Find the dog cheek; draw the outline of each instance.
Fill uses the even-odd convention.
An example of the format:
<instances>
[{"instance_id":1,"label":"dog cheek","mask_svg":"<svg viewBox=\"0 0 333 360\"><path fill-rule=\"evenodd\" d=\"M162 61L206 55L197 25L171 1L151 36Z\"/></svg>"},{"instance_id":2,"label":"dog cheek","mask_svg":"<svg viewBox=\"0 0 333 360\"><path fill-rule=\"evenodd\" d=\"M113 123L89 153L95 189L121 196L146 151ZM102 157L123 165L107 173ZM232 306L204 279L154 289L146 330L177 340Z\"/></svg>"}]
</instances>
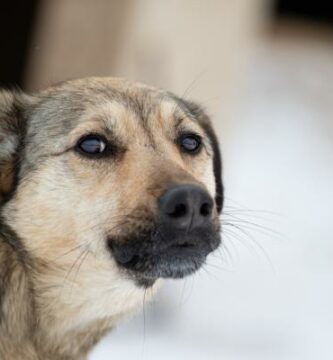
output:
<instances>
[{"instance_id":1,"label":"dog cheek","mask_svg":"<svg viewBox=\"0 0 333 360\"><path fill-rule=\"evenodd\" d=\"M7 205L4 212L7 216L8 220L16 230L19 236L26 240L25 242L27 247L41 256L50 256L55 254L62 248L68 247L74 239L75 226L71 213L75 207L75 199L72 192L67 190L69 187L69 183L65 181L58 181L57 174L62 170L53 163L40 169L32 172L23 179L18 186L14 196Z\"/></svg>"}]
</instances>

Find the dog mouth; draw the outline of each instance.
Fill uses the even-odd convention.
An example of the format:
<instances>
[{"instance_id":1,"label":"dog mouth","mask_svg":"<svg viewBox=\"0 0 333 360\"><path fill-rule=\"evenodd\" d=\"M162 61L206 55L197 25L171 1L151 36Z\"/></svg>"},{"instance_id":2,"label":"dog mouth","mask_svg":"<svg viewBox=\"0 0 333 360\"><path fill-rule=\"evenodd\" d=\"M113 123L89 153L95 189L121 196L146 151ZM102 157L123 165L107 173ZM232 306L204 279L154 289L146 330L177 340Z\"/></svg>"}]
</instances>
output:
<instances>
[{"instance_id":1,"label":"dog mouth","mask_svg":"<svg viewBox=\"0 0 333 360\"><path fill-rule=\"evenodd\" d=\"M151 286L158 278L169 278L178 279L192 274L198 270L205 262L208 255L218 247L221 241L219 228L214 230L212 226L201 231L195 231L189 234L183 233L172 234L168 233L154 232L129 237L125 240L110 238L108 240L108 244L113 256L119 267L126 270L136 281L140 285L147 287Z\"/></svg>"}]
</instances>

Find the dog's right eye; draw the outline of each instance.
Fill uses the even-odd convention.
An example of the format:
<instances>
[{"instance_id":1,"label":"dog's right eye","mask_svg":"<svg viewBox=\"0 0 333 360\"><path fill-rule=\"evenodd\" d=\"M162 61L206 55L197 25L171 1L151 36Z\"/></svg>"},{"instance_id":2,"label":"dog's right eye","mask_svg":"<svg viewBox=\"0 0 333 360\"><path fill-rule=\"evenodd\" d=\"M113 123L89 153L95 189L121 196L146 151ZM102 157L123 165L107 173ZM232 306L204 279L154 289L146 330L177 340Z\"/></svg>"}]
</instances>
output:
<instances>
[{"instance_id":1,"label":"dog's right eye","mask_svg":"<svg viewBox=\"0 0 333 360\"><path fill-rule=\"evenodd\" d=\"M77 145L77 149L82 153L93 156L94 155L101 155L105 153L107 149L107 141L103 138L100 136L95 135L91 135L85 137L79 141Z\"/></svg>"}]
</instances>

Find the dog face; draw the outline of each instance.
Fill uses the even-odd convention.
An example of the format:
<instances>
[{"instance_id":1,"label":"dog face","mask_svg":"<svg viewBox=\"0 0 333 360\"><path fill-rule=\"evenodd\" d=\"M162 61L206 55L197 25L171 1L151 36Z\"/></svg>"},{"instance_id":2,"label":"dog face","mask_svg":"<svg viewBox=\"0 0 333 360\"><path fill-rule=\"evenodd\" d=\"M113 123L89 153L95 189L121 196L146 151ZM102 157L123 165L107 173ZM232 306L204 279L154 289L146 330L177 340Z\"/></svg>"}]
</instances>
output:
<instances>
[{"instance_id":1,"label":"dog face","mask_svg":"<svg viewBox=\"0 0 333 360\"><path fill-rule=\"evenodd\" d=\"M218 145L209 120L200 108L169 93L123 80L91 78L64 83L31 97L5 92L0 95L0 195L4 203L6 221L15 229L29 255L48 264L59 264L68 270L77 259L77 253L88 255L83 268L93 273L108 268L116 276L131 279L138 285L151 286L157 278L179 278L195 272L204 262L206 258L220 243L220 229L218 216L222 208L223 192L221 177L221 163Z\"/></svg>"}]
</instances>

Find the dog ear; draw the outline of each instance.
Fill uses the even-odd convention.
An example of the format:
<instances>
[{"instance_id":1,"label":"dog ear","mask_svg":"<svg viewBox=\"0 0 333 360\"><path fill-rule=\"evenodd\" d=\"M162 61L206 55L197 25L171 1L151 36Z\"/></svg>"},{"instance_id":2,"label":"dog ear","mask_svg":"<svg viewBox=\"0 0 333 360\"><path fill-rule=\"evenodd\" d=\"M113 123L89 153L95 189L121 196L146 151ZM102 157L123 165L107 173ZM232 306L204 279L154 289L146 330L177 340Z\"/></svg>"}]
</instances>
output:
<instances>
[{"instance_id":1,"label":"dog ear","mask_svg":"<svg viewBox=\"0 0 333 360\"><path fill-rule=\"evenodd\" d=\"M213 127L210 119L203 109L199 105L195 103L190 101L186 101L182 100L182 102L185 102L186 107L191 115L196 119L197 119L200 125L204 130L211 142L214 154L213 161L214 172L216 187L216 193L215 200L218 212L221 213L222 211L224 199L224 188L222 178L222 161L220 148L218 139Z\"/></svg>"},{"instance_id":2,"label":"dog ear","mask_svg":"<svg viewBox=\"0 0 333 360\"><path fill-rule=\"evenodd\" d=\"M6 196L13 188L15 181L15 175L19 160L19 154L23 141L26 128L26 123L24 113L28 97L22 93L6 90L0 90L0 203L4 200Z\"/></svg>"}]
</instances>

